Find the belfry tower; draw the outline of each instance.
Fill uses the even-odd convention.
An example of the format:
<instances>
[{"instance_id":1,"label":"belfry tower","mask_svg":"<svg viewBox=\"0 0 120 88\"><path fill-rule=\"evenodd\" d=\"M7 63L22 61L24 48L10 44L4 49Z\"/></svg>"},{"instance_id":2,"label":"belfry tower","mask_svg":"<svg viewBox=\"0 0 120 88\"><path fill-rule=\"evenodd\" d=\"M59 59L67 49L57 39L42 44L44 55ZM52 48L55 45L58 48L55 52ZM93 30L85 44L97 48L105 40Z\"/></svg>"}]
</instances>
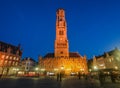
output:
<instances>
[{"instance_id":1,"label":"belfry tower","mask_svg":"<svg viewBox=\"0 0 120 88\"><path fill-rule=\"evenodd\" d=\"M67 26L65 18L65 11L62 9L58 9L56 13L56 33L55 46L54 53L55 55L53 56L58 57L69 57L69 46L67 36Z\"/></svg>"}]
</instances>

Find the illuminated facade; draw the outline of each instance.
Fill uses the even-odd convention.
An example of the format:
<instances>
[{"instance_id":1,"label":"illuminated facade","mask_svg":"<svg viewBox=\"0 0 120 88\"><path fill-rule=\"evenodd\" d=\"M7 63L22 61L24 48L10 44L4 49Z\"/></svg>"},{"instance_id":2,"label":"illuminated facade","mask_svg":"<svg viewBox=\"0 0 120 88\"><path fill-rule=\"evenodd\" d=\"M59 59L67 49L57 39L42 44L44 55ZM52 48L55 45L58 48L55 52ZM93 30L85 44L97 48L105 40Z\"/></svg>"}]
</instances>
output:
<instances>
[{"instance_id":1,"label":"illuminated facade","mask_svg":"<svg viewBox=\"0 0 120 88\"><path fill-rule=\"evenodd\" d=\"M32 70L35 66L36 65L36 61L34 59L27 57L21 60L21 67L24 71L28 71Z\"/></svg>"},{"instance_id":2,"label":"illuminated facade","mask_svg":"<svg viewBox=\"0 0 120 88\"><path fill-rule=\"evenodd\" d=\"M96 66L98 70L101 69L107 69L120 70L120 63L119 65L120 61L120 49L119 51L116 47L114 50L107 52L102 55L98 56L95 56L93 59L93 70L95 65L95 68Z\"/></svg>"},{"instance_id":3,"label":"illuminated facade","mask_svg":"<svg viewBox=\"0 0 120 88\"><path fill-rule=\"evenodd\" d=\"M29 57L27 57L21 60L20 69L17 74L17 76L36 76L36 70L37 62L33 59Z\"/></svg>"},{"instance_id":4,"label":"illuminated facade","mask_svg":"<svg viewBox=\"0 0 120 88\"><path fill-rule=\"evenodd\" d=\"M14 46L10 44L5 43L0 41L0 74L5 75L9 75L14 74L15 70L18 68L20 60L22 55L22 51L20 50L20 46L18 45L19 46Z\"/></svg>"},{"instance_id":5,"label":"illuminated facade","mask_svg":"<svg viewBox=\"0 0 120 88\"><path fill-rule=\"evenodd\" d=\"M43 57L39 57L39 64L41 71L51 72L55 72L56 73L62 71L66 74L70 74L72 72L77 72L75 73L80 72L86 74L88 73L87 63L86 56L82 57L79 53L75 52L69 52L69 45L67 37L67 24L65 18L65 13L63 9L58 9L56 13L56 37L54 47L54 53L49 53L47 54Z\"/></svg>"}]
</instances>

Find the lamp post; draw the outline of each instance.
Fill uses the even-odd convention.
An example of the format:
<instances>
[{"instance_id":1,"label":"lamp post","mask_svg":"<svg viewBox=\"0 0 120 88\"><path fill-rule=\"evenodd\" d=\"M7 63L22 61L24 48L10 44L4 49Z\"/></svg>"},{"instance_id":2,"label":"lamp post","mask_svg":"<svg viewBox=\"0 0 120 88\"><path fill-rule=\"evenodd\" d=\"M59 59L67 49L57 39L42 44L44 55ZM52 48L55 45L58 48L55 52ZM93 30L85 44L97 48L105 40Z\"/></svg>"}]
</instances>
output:
<instances>
[{"instance_id":1,"label":"lamp post","mask_svg":"<svg viewBox=\"0 0 120 88\"><path fill-rule=\"evenodd\" d=\"M98 69L97 66L94 66L94 70L97 70Z\"/></svg>"},{"instance_id":2,"label":"lamp post","mask_svg":"<svg viewBox=\"0 0 120 88\"><path fill-rule=\"evenodd\" d=\"M39 76L39 70L38 72L39 68L37 66L35 69L37 76Z\"/></svg>"},{"instance_id":3,"label":"lamp post","mask_svg":"<svg viewBox=\"0 0 120 88\"><path fill-rule=\"evenodd\" d=\"M60 81L62 81L62 71L64 70L64 66L61 66L60 77Z\"/></svg>"},{"instance_id":4,"label":"lamp post","mask_svg":"<svg viewBox=\"0 0 120 88\"><path fill-rule=\"evenodd\" d=\"M40 75L45 75L45 71L46 69L45 68L41 68L40 71Z\"/></svg>"},{"instance_id":5,"label":"lamp post","mask_svg":"<svg viewBox=\"0 0 120 88\"><path fill-rule=\"evenodd\" d=\"M61 70L64 70L64 66L61 66Z\"/></svg>"},{"instance_id":6,"label":"lamp post","mask_svg":"<svg viewBox=\"0 0 120 88\"><path fill-rule=\"evenodd\" d=\"M80 70L82 75L83 75L83 73L84 69L81 68Z\"/></svg>"}]
</instances>

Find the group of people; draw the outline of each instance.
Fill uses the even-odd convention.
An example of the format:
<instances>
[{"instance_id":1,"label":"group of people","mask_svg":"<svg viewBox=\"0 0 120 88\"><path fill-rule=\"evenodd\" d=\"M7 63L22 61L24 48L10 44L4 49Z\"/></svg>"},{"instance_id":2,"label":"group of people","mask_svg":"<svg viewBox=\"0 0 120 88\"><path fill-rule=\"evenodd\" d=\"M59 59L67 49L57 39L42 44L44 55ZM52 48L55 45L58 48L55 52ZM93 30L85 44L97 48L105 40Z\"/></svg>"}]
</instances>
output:
<instances>
[{"instance_id":1,"label":"group of people","mask_svg":"<svg viewBox=\"0 0 120 88\"><path fill-rule=\"evenodd\" d=\"M57 73L57 81L60 81L61 83L62 79L62 74L61 73Z\"/></svg>"}]
</instances>

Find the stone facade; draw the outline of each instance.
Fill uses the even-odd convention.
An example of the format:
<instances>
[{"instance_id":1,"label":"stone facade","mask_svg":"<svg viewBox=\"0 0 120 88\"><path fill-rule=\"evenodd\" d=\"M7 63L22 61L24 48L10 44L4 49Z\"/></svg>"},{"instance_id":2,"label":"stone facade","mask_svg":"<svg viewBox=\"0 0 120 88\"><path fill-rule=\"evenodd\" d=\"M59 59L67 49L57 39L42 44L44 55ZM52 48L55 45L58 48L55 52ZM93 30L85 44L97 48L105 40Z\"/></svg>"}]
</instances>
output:
<instances>
[{"instance_id":1,"label":"stone facade","mask_svg":"<svg viewBox=\"0 0 120 88\"><path fill-rule=\"evenodd\" d=\"M86 74L88 73L87 63L86 56L82 57L79 53L75 52L69 52L69 45L67 37L67 24L65 18L65 11L62 9L58 9L56 15L56 33L55 46L54 53L49 53L47 54L43 57L39 57L39 62L40 70L42 71L51 72L58 73L56 72L61 72L61 71L65 73L66 74L70 74L72 72L78 73L79 72Z\"/></svg>"},{"instance_id":2,"label":"stone facade","mask_svg":"<svg viewBox=\"0 0 120 88\"><path fill-rule=\"evenodd\" d=\"M87 67L86 63L87 64L86 60L86 56L83 57L81 56L77 53L69 53L70 57L44 57L46 58L42 57L44 58L40 57L39 60L40 68L43 69L44 69L49 72L55 72L56 73L62 70L61 66L62 67L64 67L64 70L66 74L70 74L72 72L77 72L75 73L79 72L87 74L88 70ZM71 54L72 54L76 55L72 57Z\"/></svg>"},{"instance_id":3,"label":"stone facade","mask_svg":"<svg viewBox=\"0 0 120 88\"><path fill-rule=\"evenodd\" d=\"M29 57L27 57L21 60L21 69L25 72L29 71L34 70L34 69L36 65L36 61L33 59Z\"/></svg>"},{"instance_id":4,"label":"stone facade","mask_svg":"<svg viewBox=\"0 0 120 88\"><path fill-rule=\"evenodd\" d=\"M36 76L38 72L38 70L39 70L37 66L37 62L33 59L29 57L27 57L21 60L20 68L17 74L17 76Z\"/></svg>"},{"instance_id":5,"label":"stone facade","mask_svg":"<svg viewBox=\"0 0 120 88\"><path fill-rule=\"evenodd\" d=\"M116 47L114 50L104 53L104 54L99 56L95 56L93 59L93 70L96 65L97 69L113 69L120 70L120 63L119 65L120 61L120 49L119 51Z\"/></svg>"}]
</instances>

